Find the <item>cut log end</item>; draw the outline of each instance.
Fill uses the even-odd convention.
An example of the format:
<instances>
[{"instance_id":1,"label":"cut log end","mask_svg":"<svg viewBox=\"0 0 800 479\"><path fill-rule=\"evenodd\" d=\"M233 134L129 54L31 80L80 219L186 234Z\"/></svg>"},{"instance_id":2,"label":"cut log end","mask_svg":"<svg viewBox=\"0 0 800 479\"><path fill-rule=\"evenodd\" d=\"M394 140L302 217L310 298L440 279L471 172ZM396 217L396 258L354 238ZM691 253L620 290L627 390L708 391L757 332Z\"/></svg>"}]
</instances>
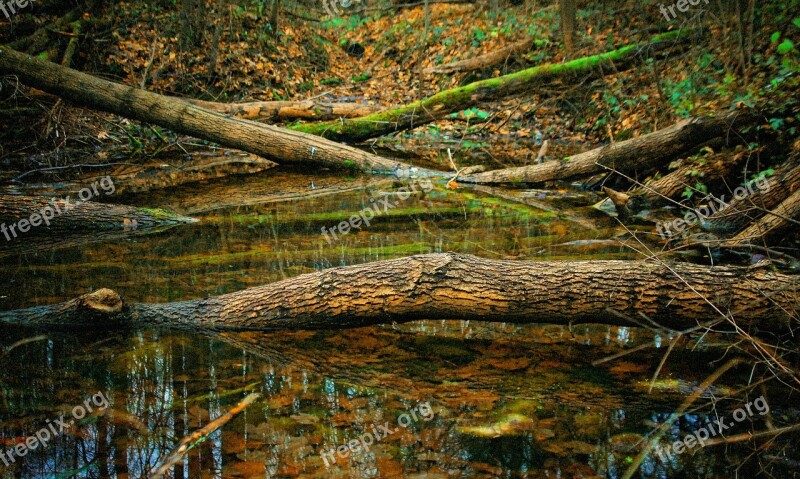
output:
<instances>
[{"instance_id":1,"label":"cut log end","mask_svg":"<svg viewBox=\"0 0 800 479\"><path fill-rule=\"evenodd\" d=\"M112 290L107 288L103 288L96 291L81 296L78 300L80 309L85 311L103 315L115 314L122 312L124 303L119 294Z\"/></svg>"}]
</instances>

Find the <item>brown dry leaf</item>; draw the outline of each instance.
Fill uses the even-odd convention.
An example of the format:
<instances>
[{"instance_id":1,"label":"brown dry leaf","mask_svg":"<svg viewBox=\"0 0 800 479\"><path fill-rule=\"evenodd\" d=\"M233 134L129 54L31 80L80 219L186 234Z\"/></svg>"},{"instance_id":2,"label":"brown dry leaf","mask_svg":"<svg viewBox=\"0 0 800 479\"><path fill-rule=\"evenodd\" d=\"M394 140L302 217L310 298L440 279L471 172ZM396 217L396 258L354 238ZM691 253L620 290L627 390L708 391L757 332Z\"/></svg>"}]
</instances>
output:
<instances>
[{"instance_id":1,"label":"brown dry leaf","mask_svg":"<svg viewBox=\"0 0 800 479\"><path fill-rule=\"evenodd\" d=\"M232 431L222 431L222 449L225 454L237 454L243 452L246 448L246 442L242 434Z\"/></svg>"},{"instance_id":2,"label":"brown dry leaf","mask_svg":"<svg viewBox=\"0 0 800 479\"><path fill-rule=\"evenodd\" d=\"M487 360L487 363L496 368L507 371L515 371L527 368L532 362L532 358L519 357L521 358L491 358Z\"/></svg>"},{"instance_id":3,"label":"brown dry leaf","mask_svg":"<svg viewBox=\"0 0 800 479\"><path fill-rule=\"evenodd\" d=\"M260 462L250 461L241 461L243 462L238 462L232 465L232 468L242 477L247 478L251 478L262 477L266 471L264 463Z\"/></svg>"}]
</instances>

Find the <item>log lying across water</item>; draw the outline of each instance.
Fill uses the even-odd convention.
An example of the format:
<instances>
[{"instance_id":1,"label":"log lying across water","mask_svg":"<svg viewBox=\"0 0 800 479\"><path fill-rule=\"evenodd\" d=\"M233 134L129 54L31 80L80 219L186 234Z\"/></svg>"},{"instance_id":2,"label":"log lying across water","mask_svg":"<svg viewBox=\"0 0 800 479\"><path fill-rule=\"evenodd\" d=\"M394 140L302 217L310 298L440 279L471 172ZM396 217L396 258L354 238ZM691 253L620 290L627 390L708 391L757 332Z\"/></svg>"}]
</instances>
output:
<instances>
[{"instance_id":1,"label":"log lying across water","mask_svg":"<svg viewBox=\"0 0 800 479\"><path fill-rule=\"evenodd\" d=\"M664 327L680 330L720 317L717 310L732 314L739 327L748 330L783 332L796 326L800 278L777 273L768 268L707 267L697 265L620 261L544 262L483 259L468 255L450 253L422 255L325 270L220 296L162 304L126 303L116 292L105 288L61 304L0 313L0 323L70 328L81 327L119 327L127 325L158 325L210 330L238 329L247 330L343 328L422 319L469 319L501 322L570 324L589 322L631 326L614 311L633 317L641 313Z\"/></svg>"}]
</instances>

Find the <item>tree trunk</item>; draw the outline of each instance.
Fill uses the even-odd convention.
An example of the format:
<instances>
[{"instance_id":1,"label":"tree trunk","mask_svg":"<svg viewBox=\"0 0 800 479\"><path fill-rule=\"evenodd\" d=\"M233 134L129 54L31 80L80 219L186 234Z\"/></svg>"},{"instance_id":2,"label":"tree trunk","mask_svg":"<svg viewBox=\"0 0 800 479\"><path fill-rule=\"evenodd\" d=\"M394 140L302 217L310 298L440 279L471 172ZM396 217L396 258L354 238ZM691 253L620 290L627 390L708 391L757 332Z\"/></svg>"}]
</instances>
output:
<instances>
[{"instance_id":1,"label":"tree trunk","mask_svg":"<svg viewBox=\"0 0 800 479\"><path fill-rule=\"evenodd\" d=\"M279 163L315 164L359 169L365 171L390 171L399 163L348 146L335 143L316 136L251 121L226 117L221 113L205 110L180 99L167 97L133 87L111 82L29 56L0 46L0 74L16 74L22 82L86 107L98 109L169 128L175 131L252 153Z\"/></svg>"},{"instance_id":2,"label":"tree trunk","mask_svg":"<svg viewBox=\"0 0 800 479\"><path fill-rule=\"evenodd\" d=\"M560 23L565 47L565 58L571 59L575 52L575 38L576 9L575 0L559 0Z\"/></svg>"},{"instance_id":3,"label":"tree trunk","mask_svg":"<svg viewBox=\"0 0 800 479\"><path fill-rule=\"evenodd\" d=\"M215 330L298 329L342 328L425 319L467 319L504 322L569 324L589 322L631 326L618 313L633 317L641 314L665 327L682 330L702 322L721 318L711 304L733 317L739 327L749 330L784 331L795 326L790 316L797 306L797 278L763 268L709 267L696 265L619 261L553 262L490 260L459 253L421 255L320 271L224 295L174 303L150 304L126 304L113 290L103 289L61 304L0 313L0 322L51 327L114 327L145 324Z\"/></svg>"},{"instance_id":4,"label":"tree trunk","mask_svg":"<svg viewBox=\"0 0 800 479\"><path fill-rule=\"evenodd\" d=\"M791 228L798 229L800 226L800 189L798 189L776 207L756 222L742 231L730 240L722 243L727 246L739 246L761 242L767 242L773 239L778 238L780 234Z\"/></svg>"},{"instance_id":5,"label":"tree trunk","mask_svg":"<svg viewBox=\"0 0 800 479\"><path fill-rule=\"evenodd\" d=\"M529 50L534 47L538 48L550 43L545 40L530 38L526 39L512 44L504 48L475 57L428 69L428 73L436 73L445 74L488 69L505 62L509 59Z\"/></svg>"},{"instance_id":6,"label":"tree trunk","mask_svg":"<svg viewBox=\"0 0 800 479\"><path fill-rule=\"evenodd\" d=\"M662 203L669 203L670 199L677 200L686 188L693 188L698 181L708 184L729 177L746 160L751 156L744 150L736 153L724 153L712 155L701 164L691 162L659 178L637 188L627 194L609 194L615 204L620 219L624 222L634 217L643 210L650 210Z\"/></svg>"},{"instance_id":7,"label":"tree trunk","mask_svg":"<svg viewBox=\"0 0 800 479\"><path fill-rule=\"evenodd\" d=\"M294 101L262 101L238 103L223 103L190 99L189 102L202 108L245 119L260 119L274 122L300 119L311 121L317 121L334 120L342 118L357 118L378 112L382 109L376 106L354 103L339 103L317 102L312 100Z\"/></svg>"},{"instance_id":8,"label":"tree trunk","mask_svg":"<svg viewBox=\"0 0 800 479\"><path fill-rule=\"evenodd\" d=\"M700 146L717 137L729 135L731 130L750 123L751 115L738 112L730 112L713 117L699 117L687 119L655 132L628 140L608 145L560 160L539 164L491 171L474 175L461 177L460 181L468 183L496 184L535 183L586 176L608 171L616 171L630 175L650 172L665 162L680 156L691 153Z\"/></svg>"},{"instance_id":9,"label":"tree trunk","mask_svg":"<svg viewBox=\"0 0 800 479\"><path fill-rule=\"evenodd\" d=\"M689 37L689 31L674 31L654 37L648 42L624 47L620 49L559 64L546 64L495 78L486 79L453 89L444 91L422 100L407 105L348 121L327 122L299 125L291 129L342 141L356 142L379 136L420 126L445 117L449 114L483 102L529 91L545 82L557 79L567 82L584 81L588 75L606 70L617 71L636 62L651 57L658 52L674 46ZM615 69L607 68L613 64Z\"/></svg>"},{"instance_id":10,"label":"tree trunk","mask_svg":"<svg viewBox=\"0 0 800 479\"><path fill-rule=\"evenodd\" d=\"M793 161L789 161L776 170L774 174L767 178L763 188L751 188L753 193L739 198L735 197L718 211L709 217L703 227L706 231L731 235L742 230L764 216L771 210L783 202L794 193L800 190L800 168ZM761 224L759 230L767 225ZM748 235L755 232L751 230ZM784 206L790 206L790 203Z\"/></svg>"}]
</instances>

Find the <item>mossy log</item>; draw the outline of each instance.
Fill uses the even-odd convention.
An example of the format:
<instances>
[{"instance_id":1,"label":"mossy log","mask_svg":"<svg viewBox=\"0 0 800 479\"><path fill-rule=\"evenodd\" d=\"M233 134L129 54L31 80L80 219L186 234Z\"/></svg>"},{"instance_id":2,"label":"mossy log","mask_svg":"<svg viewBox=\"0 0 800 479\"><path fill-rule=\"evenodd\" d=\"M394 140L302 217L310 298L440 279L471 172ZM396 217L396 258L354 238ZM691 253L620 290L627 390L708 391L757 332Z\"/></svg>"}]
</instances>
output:
<instances>
[{"instance_id":1,"label":"mossy log","mask_svg":"<svg viewBox=\"0 0 800 479\"><path fill-rule=\"evenodd\" d=\"M24 54L5 47L0 47L0 73L17 75L22 82L80 105L163 126L177 132L204 139L229 147L243 150L279 163L311 164L356 169L368 172L391 172L399 163L358 149L336 143L314 135L289 130L248 120L229 117L221 113L207 110L180 99L168 97L134 87L108 81Z\"/></svg>"},{"instance_id":2,"label":"mossy log","mask_svg":"<svg viewBox=\"0 0 800 479\"><path fill-rule=\"evenodd\" d=\"M623 318L644 315L664 327L681 330L709 320L722 319L717 311L726 311L732 321L745 330L782 331L795 328L798 279L766 268L708 267L699 265L620 261L546 262L483 259L468 255L450 253L421 255L320 271L220 296L163 304L126 303L116 292L105 288L64 303L0 313L0 322L32 326L113 328L128 325L157 325L207 330L249 330L346 328L423 319L465 319L501 322L570 324L591 322L618 325L633 325Z\"/></svg>"},{"instance_id":3,"label":"mossy log","mask_svg":"<svg viewBox=\"0 0 800 479\"><path fill-rule=\"evenodd\" d=\"M495 170L473 175L462 176L459 181L467 183L496 184L540 183L548 181L569 179L589 176L600 173L614 171L634 176L651 172L666 162L678 157L694 152L697 148L718 137L731 136L730 133L752 122L753 114L735 111L720 114L716 116L703 116L682 120L663 129L635 138L601 147L560 160L527 166Z\"/></svg>"},{"instance_id":4,"label":"mossy log","mask_svg":"<svg viewBox=\"0 0 800 479\"><path fill-rule=\"evenodd\" d=\"M604 71L616 71L634 63L651 57L656 53L679 44L689 37L689 32L684 30L659 35L647 42L628 46L609 52L578 59L561 64L546 64L495 78L486 79L453 89L443 91L425 99L400 107L383 111L360 118L345 121L321 122L294 126L292 129L339 141L357 142L387 134L412 128L443 118L453 112L467 108L476 104L528 91L546 82L558 79L562 81L584 81L588 75Z\"/></svg>"}]
</instances>

